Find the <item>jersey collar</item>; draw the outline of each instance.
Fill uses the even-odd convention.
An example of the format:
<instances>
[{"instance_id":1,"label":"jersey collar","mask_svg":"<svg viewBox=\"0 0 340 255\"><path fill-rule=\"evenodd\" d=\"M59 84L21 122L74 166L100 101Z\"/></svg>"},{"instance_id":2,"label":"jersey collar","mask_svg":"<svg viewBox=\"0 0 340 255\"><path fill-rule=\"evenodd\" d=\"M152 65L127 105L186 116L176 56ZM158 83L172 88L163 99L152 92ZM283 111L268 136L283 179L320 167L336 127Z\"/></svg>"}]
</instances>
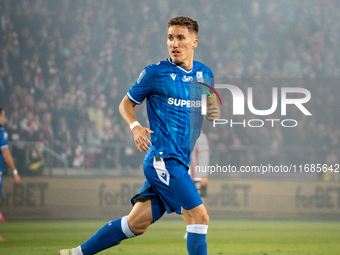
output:
<instances>
[{"instance_id":1,"label":"jersey collar","mask_svg":"<svg viewBox=\"0 0 340 255\"><path fill-rule=\"evenodd\" d=\"M168 58L167 61L171 64L175 66L186 73L191 73L193 69L193 67L189 70L187 70L180 66L175 64L175 63L172 62L171 58Z\"/></svg>"}]
</instances>

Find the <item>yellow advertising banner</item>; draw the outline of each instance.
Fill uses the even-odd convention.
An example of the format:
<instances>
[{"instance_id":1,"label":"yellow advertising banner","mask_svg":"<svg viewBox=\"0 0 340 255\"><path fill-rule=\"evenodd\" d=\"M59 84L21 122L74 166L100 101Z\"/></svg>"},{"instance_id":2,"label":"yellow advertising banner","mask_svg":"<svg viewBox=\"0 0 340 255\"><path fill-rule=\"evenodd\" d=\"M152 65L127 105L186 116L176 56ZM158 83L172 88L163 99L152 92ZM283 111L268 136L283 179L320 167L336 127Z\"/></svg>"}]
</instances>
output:
<instances>
[{"instance_id":1,"label":"yellow advertising banner","mask_svg":"<svg viewBox=\"0 0 340 255\"><path fill-rule=\"evenodd\" d=\"M132 207L130 200L139 190L145 180L141 178L58 178L39 177L22 178L22 184L18 185L13 183L13 178L5 177L3 181L2 193L0 203L0 209L7 220L40 219L46 220L51 219L114 219L128 214ZM304 219L329 220L340 220L340 182L299 182L244 180L210 179L208 183L208 194L205 201L211 219Z\"/></svg>"}]
</instances>

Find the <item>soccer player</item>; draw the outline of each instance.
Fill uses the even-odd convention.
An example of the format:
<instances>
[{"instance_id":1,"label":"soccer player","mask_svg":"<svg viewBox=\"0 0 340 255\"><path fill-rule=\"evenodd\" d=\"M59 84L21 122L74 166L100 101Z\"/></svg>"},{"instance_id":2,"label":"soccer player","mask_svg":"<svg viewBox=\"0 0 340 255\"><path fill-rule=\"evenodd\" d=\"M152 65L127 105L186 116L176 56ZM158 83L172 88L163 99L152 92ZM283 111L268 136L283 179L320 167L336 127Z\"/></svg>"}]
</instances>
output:
<instances>
[{"instance_id":1,"label":"soccer player","mask_svg":"<svg viewBox=\"0 0 340 255\"><path fill-rule=\"evenodd\" d=\"M4 109L0 106L0 196L1 198L2 180L2 160L3 158L11 170L14 176L15 181L18 185L21 181L21 179L15 166L12 156L8 147L8 135L5 129L4 130L5 113ZM0 217L4 222L4 218L1 212L0 211ZM4 242L4 240L0 235L0 242Z\"/></svg>"},{"instance_id":2,"label":"soccer player","mask_svg":"<svg viewBox=\"0 0 340 255\"><path fill-rule=\"evenodd\" d=\"M194 52L198 42L197 35L199 28L197 21L187 17L174 17L169 21L167 31L168 35L167 44L170 58L145 68L141 73L138 79L123 99L119 107L121 115L132 131L136 148L141 152L146 151L143 168L146 181L138 194L132 198L133 207L129 215L109 222L100 229L84 243L73 249L60 250L59 255L91 255L118 244L123 240L143 234L150 225L158 220L165 212L169 213L174 212L181 215L187 225L187 248L190 255L203 255L207 254L206 236L209 222L209 217L195 186L188 173L191 150L201 131L203 117L200 113L199 102L190 99L190 81L194 79L201 80L210 80L214 77L211 69L199 62L193 60ZM150 128L144 127L139 124L136 117L134 107L142 103L146 99ZM220 117L219 107L213 104L213 98L208 98L206 119L211 121ZM191 113L195 114L196 118L191 117ZM151 137L151 142L148 137L149 133Z\"/></svg>"}]
</instances>

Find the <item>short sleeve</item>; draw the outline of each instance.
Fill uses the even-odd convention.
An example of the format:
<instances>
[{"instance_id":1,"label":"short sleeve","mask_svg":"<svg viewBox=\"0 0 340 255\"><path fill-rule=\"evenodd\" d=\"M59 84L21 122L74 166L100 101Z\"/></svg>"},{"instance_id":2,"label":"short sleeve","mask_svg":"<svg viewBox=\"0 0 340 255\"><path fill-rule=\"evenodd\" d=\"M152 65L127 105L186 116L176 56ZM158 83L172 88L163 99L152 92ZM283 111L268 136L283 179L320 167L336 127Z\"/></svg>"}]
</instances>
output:
<instances>
[{"instance_id":1,"label":"short sleeve","mask_svg":"<svg viewBox=\"0 0 340 255\"><path fill-rule=\"evenodd\" d=\"M139 77L137 80L129 90L127 94L128 98L135 103L139 105L143 102L143 100L151 95L153 91L156 78L155 74L155 70L152 66L148 66L141 72Z\"/></svg>"},{"instance_id":2,"label":"short sleeve","mask_svg":"<svg viewBox=\"0 0 340 255\"><path fill-rule=\"evenodd\" d=\"M0 130L0 149L4 149L8 147L8 133L4 130Z\"/></svg>"}]
</instances>

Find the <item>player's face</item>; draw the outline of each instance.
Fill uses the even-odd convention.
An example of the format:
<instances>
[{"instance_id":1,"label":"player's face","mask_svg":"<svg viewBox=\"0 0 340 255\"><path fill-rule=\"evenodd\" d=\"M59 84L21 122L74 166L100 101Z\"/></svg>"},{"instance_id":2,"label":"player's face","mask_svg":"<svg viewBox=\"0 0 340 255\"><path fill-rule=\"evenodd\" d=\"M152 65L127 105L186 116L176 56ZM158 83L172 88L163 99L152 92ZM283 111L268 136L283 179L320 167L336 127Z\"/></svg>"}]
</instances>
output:
<instances>
[{"instance_id":1,"label":"player's face","mask_svg":"<svg viewBox=\"0 0 340 255\"><path fill-rule=\"evenodd\" d=\"M168 32L168 36L167 43L169 54L173 62L179 65L188 70L192 68L193 60L194 50L197 46L198 41L194 32L190 33L187 27L185 26L174 25L174 26L169 27Z\"/></svg>"}]
</instances>

